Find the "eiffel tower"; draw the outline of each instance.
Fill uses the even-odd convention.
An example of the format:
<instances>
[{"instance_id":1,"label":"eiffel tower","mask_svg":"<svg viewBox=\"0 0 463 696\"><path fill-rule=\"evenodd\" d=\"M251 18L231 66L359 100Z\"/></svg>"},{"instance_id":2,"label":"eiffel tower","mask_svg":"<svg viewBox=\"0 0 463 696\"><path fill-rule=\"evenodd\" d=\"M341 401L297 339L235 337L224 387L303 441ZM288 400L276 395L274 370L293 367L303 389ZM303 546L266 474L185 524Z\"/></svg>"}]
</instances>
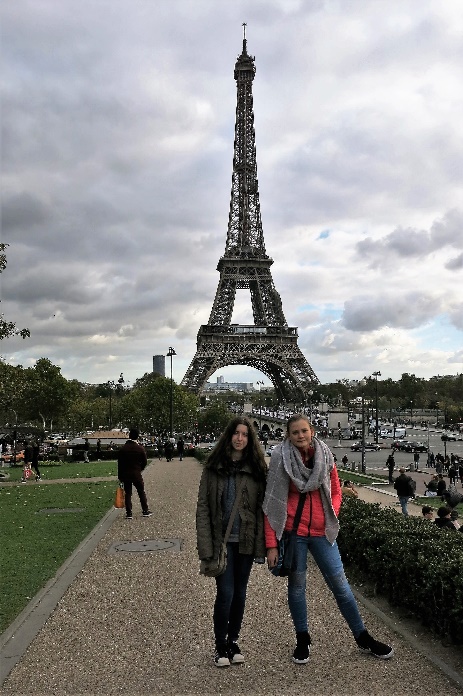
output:
<instances>
[{"instance_id":1,"label":"eiffel tower","mask_svg":"<svg viewBox=\"0 0 463 696\"><path fill-rule=\"evenodd\" d=\"M222 367L233 365L248 365L264 373L273 383L279 401L303 401L312 387L320 382L297 345L298 333L296 327L288 327L283 311L281 299L274 285L270 269L273 261L266 253L261 219L257 173L252 87L255 74L255 58L248 54L244 23L243 49L235 64L234 75L237 85L237 98L232 185L226 248L218 263L220 278L208 324L201 326L198 332L196 353L181 383L195 393L199 393L210 375ZM237 289L250 289L254 325L231 324L232 315Z\"/></svg>"}]
</instances>

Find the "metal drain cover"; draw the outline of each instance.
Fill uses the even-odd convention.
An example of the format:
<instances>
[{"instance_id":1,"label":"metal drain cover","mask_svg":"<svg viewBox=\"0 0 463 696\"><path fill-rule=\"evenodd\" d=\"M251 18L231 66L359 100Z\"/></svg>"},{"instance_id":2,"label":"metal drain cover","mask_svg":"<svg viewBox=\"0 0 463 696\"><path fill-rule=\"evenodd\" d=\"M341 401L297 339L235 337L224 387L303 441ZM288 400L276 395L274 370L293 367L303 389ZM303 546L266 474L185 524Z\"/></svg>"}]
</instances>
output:
<instances>
[{"instance_id":1,"label":"metal drain cover","mask_svg":"<svg viewBox=\"0 0 463 696\"><path fill-rule=\"evenodd\" d=\"M182 543L182 539L153 539L153 540L118 542L113 543L108 550L108 554L127 553L140 553L162 551L168 551L181 552Z\"/></svg>"}]
</instances>

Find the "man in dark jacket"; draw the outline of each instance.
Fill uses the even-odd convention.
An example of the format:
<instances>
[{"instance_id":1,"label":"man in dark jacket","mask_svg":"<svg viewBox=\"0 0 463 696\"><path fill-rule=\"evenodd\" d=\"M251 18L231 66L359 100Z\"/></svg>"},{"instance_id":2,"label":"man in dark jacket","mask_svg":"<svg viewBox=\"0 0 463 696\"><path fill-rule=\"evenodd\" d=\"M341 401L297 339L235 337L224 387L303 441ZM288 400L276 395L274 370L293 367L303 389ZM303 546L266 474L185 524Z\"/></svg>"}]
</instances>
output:
<instances>
[{"instance_id":1,"label":"man in dark jacket","mask_svg":"<svg viewBox=\"0 0 463 696\"><path fill-rule=\"evenodd\" d=\"M394 488L397 492L402 509L402 513L407 516L409 514L408 511L407 506L409 498L414 496L413 489L415 483L411 477L406 475L404 468L399 468L399 475L396 479L394 484Z\"/></svg>"},{"instance_id":2,"label":"man in dark jacket","mask_svg":"<svg viewBox=\"0 0 463 696\"><path fill-rule=\"evenodd\" d=\"M456 532L456 528L453 523L451 519L451 508L446 506L440 506L437 512L437 516L438 515L434 521L436 525L440 528L446 528Z\"/></svg>"},{"instance_id":3,"label":"man in dark jacket","mask_svg":"<svg viewBox=\"0 0 463 696\"><path fill-rule=\"evenodd\" d=\"M143 513L143 517L149 517L153 513L149 510L147 499L144 488L144 483L142 473L147 464L147 458L145 449L137 442L140 433L136 428L129 431L129 438L119 451L118 456L118 477L124 487L125 495L126 519L132 519L132 483L135 487L139 497Z\"/></svg>"}]
</instances>

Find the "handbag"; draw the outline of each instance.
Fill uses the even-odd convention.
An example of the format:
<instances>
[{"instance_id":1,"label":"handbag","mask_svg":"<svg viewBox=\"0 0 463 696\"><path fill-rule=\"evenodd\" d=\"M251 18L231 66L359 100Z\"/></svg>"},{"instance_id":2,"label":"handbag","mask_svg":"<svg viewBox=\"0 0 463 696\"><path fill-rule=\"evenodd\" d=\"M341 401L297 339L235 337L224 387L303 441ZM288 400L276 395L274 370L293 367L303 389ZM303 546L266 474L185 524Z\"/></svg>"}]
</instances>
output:
<instances>
[{"instance_id":1,"label":"handbag","mask_svg":"<svg viewBox=\"0 0 463 696\"><path fill-rule=\"evenodd\" d=\"M125 507L125 493L124 489L122 485L119 485L116 490L114 505L114 507L119 509Z\"/></svg>"},{"instance_id":2,"label":"handbag","mask_svg":"<svg viewBox=\"0 0 463 696\"><path fill-rule=\"evenodd\" d=\"M282 538L278 542L278 549L279 555L277 565L269 571L276 577L287 577L293 568L294 555L296 544L297 529L299 525L307 493L302 493L300 496L291 532L287 531L283 532Z\"/></svg>"},{"instance_id":3,"label":"handbag","mask_svg":"<svg viewBox=\"0 0 463 696\"><path fill-rule=\"evenodd\" d=\"M242 479L236 493L234 505L232 509L224 537L224 538L220 545L218 556L219 557L200 561L200 574L209 577L217 577L225 572L227 561L227 544L236 515L243 488L244 481Z\"/></svg>"}]
</instances>

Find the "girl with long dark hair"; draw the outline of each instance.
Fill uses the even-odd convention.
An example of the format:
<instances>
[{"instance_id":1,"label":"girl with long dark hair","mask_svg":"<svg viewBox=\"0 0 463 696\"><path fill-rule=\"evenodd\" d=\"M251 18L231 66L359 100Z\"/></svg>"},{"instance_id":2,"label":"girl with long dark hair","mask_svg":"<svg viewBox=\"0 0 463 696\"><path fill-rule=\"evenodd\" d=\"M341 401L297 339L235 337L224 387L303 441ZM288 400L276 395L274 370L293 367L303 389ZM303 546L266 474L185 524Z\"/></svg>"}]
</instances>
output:
<instances>
[{"instance_id":1,"label":"girl with long dark hair","mask_svg":"<svg viewBox=\"0 0 463 696\"><path fill-rule=\"evenodd\" d=\"M239 496L238 505L227 543L227 565L224 573L215 578L217 589L213 612L213 622L215 642L214 663L218 668L245 662L238 643L244 613L247 587L253 561L265 558L265 548L262 507L265 492L266 466L263 451L254 428L247 418L237 416L228 424L208 458L201 479L198 495L196 519L198 556L201 561L217 558L238 492Z\"/></svg>"}]
</instances>

